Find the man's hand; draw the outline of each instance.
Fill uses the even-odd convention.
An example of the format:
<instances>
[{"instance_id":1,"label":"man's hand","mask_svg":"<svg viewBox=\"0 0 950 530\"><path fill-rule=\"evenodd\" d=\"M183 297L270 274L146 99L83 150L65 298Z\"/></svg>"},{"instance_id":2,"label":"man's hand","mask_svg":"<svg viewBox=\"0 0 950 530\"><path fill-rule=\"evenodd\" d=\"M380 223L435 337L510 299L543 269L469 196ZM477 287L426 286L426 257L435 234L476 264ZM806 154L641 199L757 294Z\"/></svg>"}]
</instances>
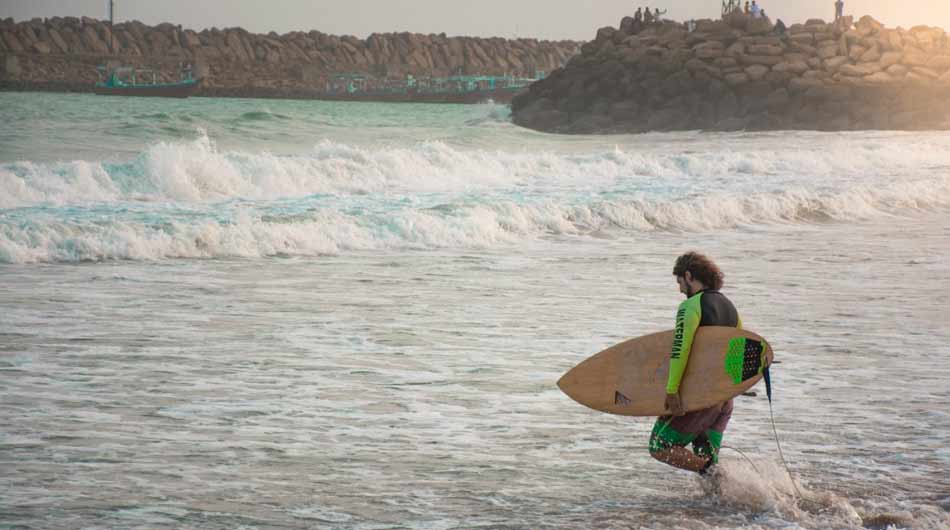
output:
<instances>
[{"instance_id":1,"label":"man's hand","mask_svg":"<svg viewBox=\"0 0 950 530\"><path fill-rule=\"evenodd\" d=\"M672 416L676 417L684 415L685 411L682 402L678 393L672 394L667 394L665 404L666 409L669 411Z\"/></svg>"}]
</instances>

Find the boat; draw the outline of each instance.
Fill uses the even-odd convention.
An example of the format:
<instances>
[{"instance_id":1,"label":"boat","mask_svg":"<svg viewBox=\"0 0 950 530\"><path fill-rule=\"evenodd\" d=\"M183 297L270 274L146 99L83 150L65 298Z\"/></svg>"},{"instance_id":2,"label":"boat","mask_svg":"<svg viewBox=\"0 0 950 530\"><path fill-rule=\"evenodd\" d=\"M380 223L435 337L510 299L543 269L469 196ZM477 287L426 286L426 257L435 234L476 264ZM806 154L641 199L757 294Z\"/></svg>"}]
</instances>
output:
<instances>
[{"instance_id":1,"label":"boat","mask_svg":"<svg viewBox=\"0 0 950 530\"><path fill-rule=\"evenodd\" d=\"M182 77L180 81L169 83L158 82L156 73L153 69L128 66L123 66L112 68L101 66L97 68L102 80L95 85L94 90L95 94L100 95L156 97L187 98L195 93L200 86L200 80L192 78L191 67L186 67L182 72Z\"/></svg>"},{"instance_id":2,"label":"boat","mask_svg":"<svg viewBox=\"0 0 950 530\"><path fill-rule=\"evenodd\" d=\"M99 95L186 98L194 94L200 86L200 79L193 79L191 64L182 66L180 80L172 83L159 83L156 70L149 68L130 66L111 66L102 65L97 67L97 73L100 79L94 87L93 92ZM108 8L109 32L108 47L110 56L116 54L114 21L115 17L115 0L109 0Z\"/></svg>"},{"instance_id":3,"label":"boat","mask_svg":"<svg viewBox=\"0 0 950 530\"><path fill-rule=\"evenodd\" d=\"M537 72L533 78L524 78L507 75L503 76L471 76L457 75L446 77L415 77L409 74L405 79L379 78L364 73L346 73L333 75L328 81L325 90L316 95L317 99L336 101L363 101L429 103L477 103L491 101L498 103L509 103L515 95L526 89L528 85L544 77L544 72Z\"/></svg>"}]
</instances>

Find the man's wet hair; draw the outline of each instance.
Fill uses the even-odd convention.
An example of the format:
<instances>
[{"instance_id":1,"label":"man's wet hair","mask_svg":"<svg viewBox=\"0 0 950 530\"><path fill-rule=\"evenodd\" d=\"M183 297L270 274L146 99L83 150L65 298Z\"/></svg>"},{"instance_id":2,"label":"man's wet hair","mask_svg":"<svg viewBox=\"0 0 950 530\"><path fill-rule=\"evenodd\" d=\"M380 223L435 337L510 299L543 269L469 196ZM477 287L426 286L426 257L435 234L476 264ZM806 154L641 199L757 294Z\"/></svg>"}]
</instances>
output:
<instances>
[{"instance_id":1,"label":"man's wet hair","mask_svg":"<svg viewBox=\"0 0 950 530\"><path fill-rule=\"evenodd\" d=\"M717 265L705 255L692 251L684 254L677 258L675 265L673 269L673 274L677 276L684 276L686 271L690 272L694 279L699 281L709 289L717 290L721 288L723 284L724 275Z\"/></svg>"}]
</instances>

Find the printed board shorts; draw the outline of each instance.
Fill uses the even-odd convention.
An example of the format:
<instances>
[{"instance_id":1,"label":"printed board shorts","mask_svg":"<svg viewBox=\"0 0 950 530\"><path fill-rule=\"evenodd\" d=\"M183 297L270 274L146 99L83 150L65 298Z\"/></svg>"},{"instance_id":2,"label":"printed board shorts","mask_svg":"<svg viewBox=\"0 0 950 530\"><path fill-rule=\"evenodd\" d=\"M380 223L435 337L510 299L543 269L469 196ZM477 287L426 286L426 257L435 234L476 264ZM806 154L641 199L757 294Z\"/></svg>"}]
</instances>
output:
<instances>
[{"instance_id":1,"label":"printed board shorts","mask_svg":"<svg viewBox=\"0 0 950 530\"><path fill-rule=\"evenodd\" d=\"M693 452L698 455L712 458L714 463L718 461L718 454L722 444L723 435L733 410L733 399L728 401L705 409L691 412L679 417L664 416L657 419L650 437L649 448L651 452L662 451L677 446L684 447L688 444L692 443Z\"/></svg>"}]
</instances>

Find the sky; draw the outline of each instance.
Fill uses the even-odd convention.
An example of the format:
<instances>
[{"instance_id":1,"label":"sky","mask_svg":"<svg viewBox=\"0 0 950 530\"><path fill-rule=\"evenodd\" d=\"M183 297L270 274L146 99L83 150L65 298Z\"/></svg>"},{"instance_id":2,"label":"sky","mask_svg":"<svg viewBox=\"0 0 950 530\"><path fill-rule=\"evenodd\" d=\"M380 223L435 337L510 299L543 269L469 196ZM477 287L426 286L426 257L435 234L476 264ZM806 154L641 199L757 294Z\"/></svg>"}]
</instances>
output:
<instances>
[{"instance_id":1,"label":"sky","mask_svg":"<svg viewBox=\"0 0 950 530\"><path fill-rule=\"evenodd\" d=\"M169 22L196 30L239 26L256 33L318 30L327 34L353 35L363 38L374 32L446 33L450 36L459 36L591 40L600 26L618 26L621 18L642 5L668 10L667 17L677 20L719 17L720 0L540 0L172 0L116 0L117 22L136 19L150 25ZM889 27L925 24L950 29L950 0L919 0L915 2L891 0L845 0L845 14L870 14ZM108 0L0 0L0 18L12 17L17 21L38 17L67 16L87 16L106 19ZM759 0L772 20L780 18L788 24L804 21L809 18L833 18L833 0Z\"/></svg>"}]
</instances>

